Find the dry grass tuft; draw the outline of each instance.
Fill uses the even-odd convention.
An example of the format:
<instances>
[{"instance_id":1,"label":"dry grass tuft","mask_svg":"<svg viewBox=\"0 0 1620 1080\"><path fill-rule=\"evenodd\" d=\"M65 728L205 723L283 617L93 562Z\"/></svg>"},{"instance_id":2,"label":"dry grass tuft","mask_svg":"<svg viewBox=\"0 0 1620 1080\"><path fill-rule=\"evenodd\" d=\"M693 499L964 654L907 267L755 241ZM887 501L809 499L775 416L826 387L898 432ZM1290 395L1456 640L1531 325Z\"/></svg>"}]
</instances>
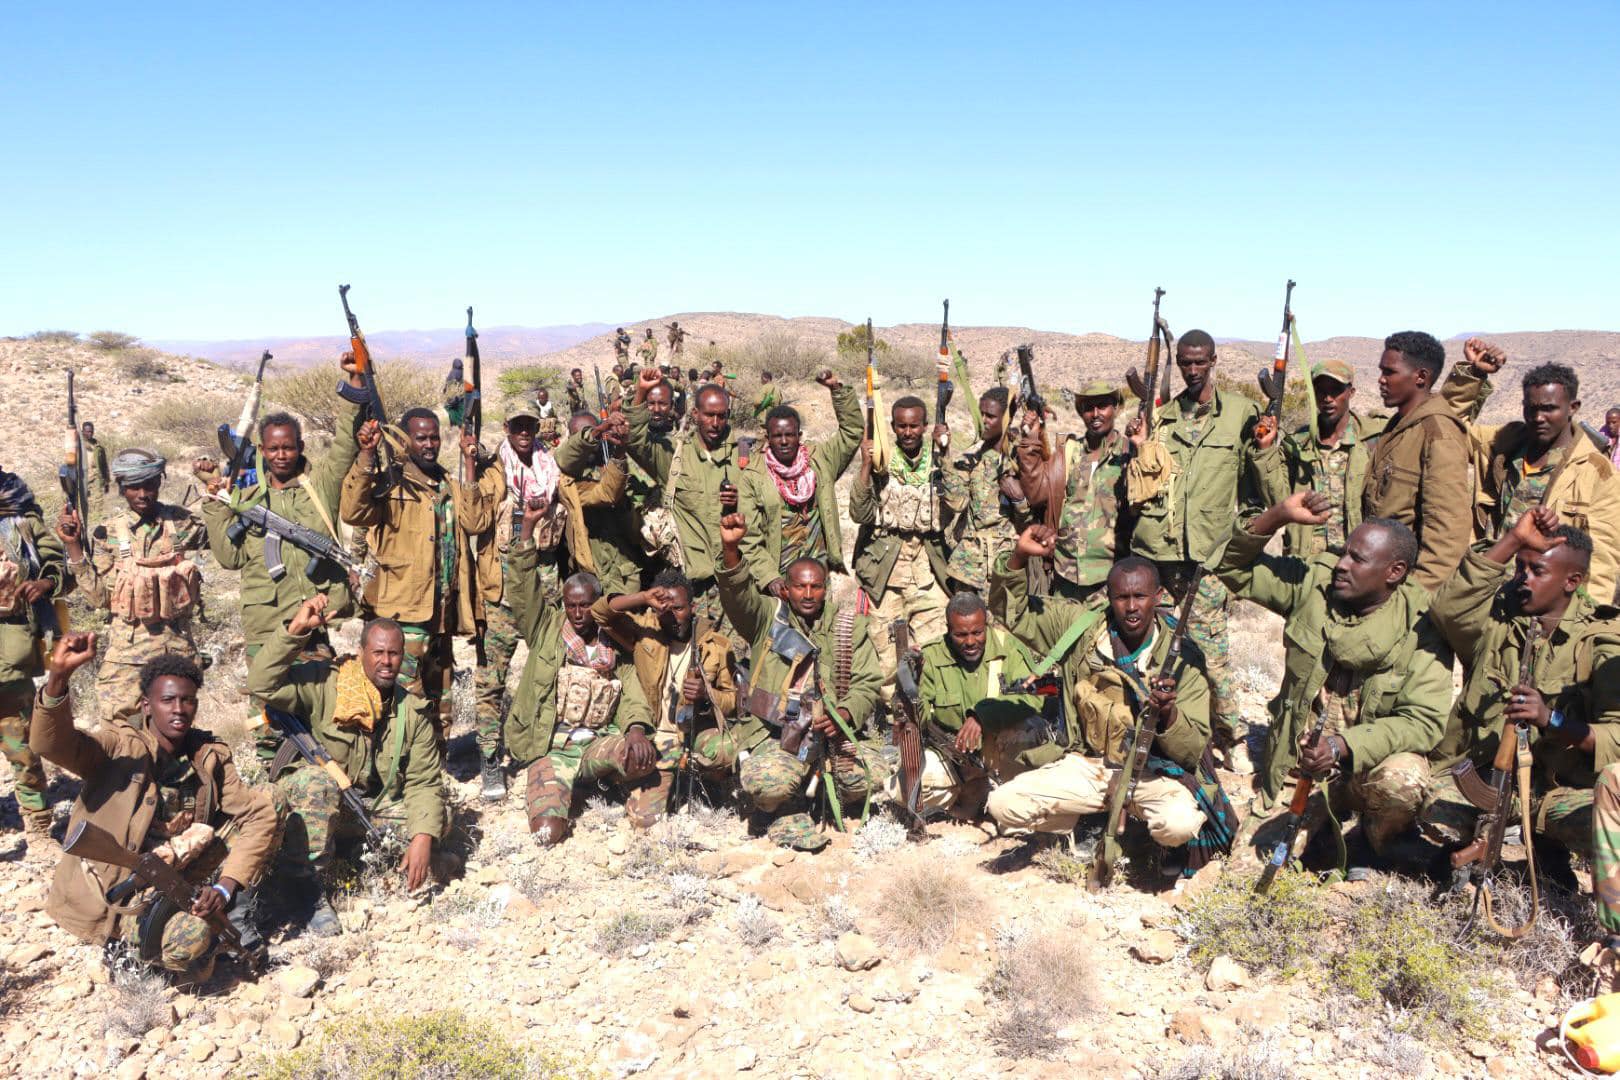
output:
<instances>
[{"instance_id":1,"label":"dry grass tuft","mask_svg":"<svg viewBox=\"0 0 1620 1080\"><path fill-rule=\"evenodd\" d=\"M885 936L890 943L903 949L931 951L951 940L963 924L982 923L989 908L977 882L953 865L917 853L896 863L879 890L878 906Z\"/></svg>"},{"instance_id":2,"label":"dry grass tuft","mask_svg":"<svg viewBox=\"0 0 1620 1080\"><path fill-rule=\"evenodd\" d=\"M164 978L131 956L118 956L111 961L111 978L103 1026L105 1032L139 1039L152 1029L172 1023L173 1011L168 998L168 984Z\"/></svg>"},{"instance_id":3,"label":"dry grass tuft","mask_svg":"<svg viewBox=\"0 0 1620 1080\"><path fill-rule=\"evenodd\" d=\"M734 919L734 927L739 943L748 951L757 951L780 936L781 928L776 919L772 917L756 897L746 893L739 901Z\"/></svg>"}]
</instances>

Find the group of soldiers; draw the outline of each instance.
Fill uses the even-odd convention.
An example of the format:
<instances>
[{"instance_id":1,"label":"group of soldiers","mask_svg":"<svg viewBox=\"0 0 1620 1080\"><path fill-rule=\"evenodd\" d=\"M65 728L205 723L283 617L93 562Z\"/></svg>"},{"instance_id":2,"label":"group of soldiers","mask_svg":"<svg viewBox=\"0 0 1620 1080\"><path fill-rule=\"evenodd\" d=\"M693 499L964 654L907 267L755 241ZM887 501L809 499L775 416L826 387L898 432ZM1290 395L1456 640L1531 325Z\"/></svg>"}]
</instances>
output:
<instances>
[{"instance_id":1,"label":"group of soldiers","mask_svg":"<svg viewBox=\"0 0 1620 1080\"><path fill-rule=\"evenodd\" d=\"M344 357L336 439L312 459L298 418L277 412L256 425L256 476L247 486L200 458L201 513L159 499L167 462L150 450L123 450L109 464L118 508L92 527L68 507L50 527L21 479L0 473L1 724L29 839L44 846L50 825L41 759L83 778L70 821L99 824L133 851L165 847L204 887L189 910L107 901L117 869L63 855L48 910L88 940L126 939L166 970L206 978L221 917L251 942L269 902L314 934L339 933L323 881L347 846L391 837L408 888L449 869L440 857L452 819L442 783L457 638L472 642L481 798L499 802L520 773L529 829L542 846L565 842L584 790L617 792L639 830L696 797L737 802L755 833L806 852L885 802L912 825L946 814L1008 835L1065 836L1085 855L1114 796L1125 800L1133 859L1178 878L1225 854L1274 850L1298 776L1319 781L1301 859L1320 869L1340 820L1350 873L1369 867L1448 878L1451 857L1475 839L1481 785L1515 727L1528 733L1520 763L1523 836L1546 880L1573 883L1572 853L1592 858L1604 928L1620 935L1620 662L1620 611L1612 606L1620 557L1620 475L1579 417L1578 381L1569 367L1544 363L1522 375L1523 422L1479 424L1504 352L1472 339L1443 383L1444 347L1428 333L1399 332L1384 341L1376 387L1387 416L1357 413L1353 368L1334 359L1308 369L1313 421L1289 433L1218 379L1216 341L1194 330L1175 343L1181 392L1128 418L1121 388L1097 381L1073 390L1079 432L1064 436L1027 385L991 387L972 402L973 440L958 448L948 420L908 393L877 415L829 369L816 378L836 428L812 446L795 405L767 403L759 442L739 440L723 373L647 362L631 369L623 330L611 394L588 407L582 370L570 372L562 418L546 395L510 406L495 450L422 408L386 425L364 415L364 381ZM194 725L204 675L193 636L203 551L239 574L249 692L269 784L244 784L227 745ZM1234 596L1283 618L1284 669L1256 769L1232 669L1227 621ZM264 530L241 517L256 504L364 555L365 573L332 559L276 558ZM39 606L76 589L110 618L104 634L60 633L47 651ZM96 660L99 725L75 730L69 676ZM331 627L363 618L356 655L339 655ZM1146 765L1119 791L1138 725ZM1218 771L1223 770L1253 785L1234 810ZM896 733L908 717L921 739L914 761ZM510 693L508 676L521 641L528 653Z\"/></svg>"}]
</instances>

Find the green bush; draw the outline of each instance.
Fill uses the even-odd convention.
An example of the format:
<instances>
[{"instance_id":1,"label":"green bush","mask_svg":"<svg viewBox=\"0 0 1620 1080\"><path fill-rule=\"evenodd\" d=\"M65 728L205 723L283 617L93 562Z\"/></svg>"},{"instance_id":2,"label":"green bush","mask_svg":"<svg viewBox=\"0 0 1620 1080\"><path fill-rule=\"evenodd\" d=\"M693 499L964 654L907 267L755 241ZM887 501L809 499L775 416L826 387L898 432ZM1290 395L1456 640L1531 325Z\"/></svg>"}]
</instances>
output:
<instances>
[{"instance_id":1,"label":"green bush","mask_svg":"<svg viewBox=\"0 0 1620 1080\"><path fill-rule=\"evenodd\" d=\"M342 374L327 364L266 380L264 411L288 410L303 418L308 430L335 435L339 401L334 390ZM418 407L437 408L442 405L443 378L410 362L395 361L377 366L379 389L390 417L396 420L408 409Z\"/></svg>"},{"instance_id":2,"label":"green bush","mask_svg":"<svg viewBox=\"0 0 1620 1080\"><path fill-rule=\"evenodd\" d=\"M551 365L532 364L512 367L500 371L497 382L500 392L506 400L531 398L539 389L546 389L554 401L561 392L567 376L561 369Z\"/></svg>"},{"instance_id":3,"label":"green bush","mask_svg":"<svg viewBox=\"0 0 1620 1080\"><path fill-rule=\"evenodd\" d=\"M49 344L70 344L79 341L79 334L73 331L65 330L42 330L29 335L29 340Z\"/></svg>"},{"instance_id":4,"label":"green bush","mask_svg":"<svg viewBox=\"0 0 1620 1080\"><path fill-rule=\"evenodd\" d=\"M139 339L133 335L121 332L106 330L101 330L90 333L87 338L90 343L101 350L111 352L130 348L139 344Z\"/></svg>"},{"instance_id":5,"label":"green bush","mask_svg":"<svg viewBox=\"0 0 1620 1080\"><path fill-rule=\"evenodd\" d=\"M458 1011L448 1010L412 1017L380 1018L372 1014L327 1024L317 1042L260 1063L259 1074L269 1080L510 1080L534 1077L556 1080L590 1075L574 1063L552 1054L530 1054L495 1025L470 1019Z\"/></svg>"},{"instance_id":6,"label":"green bush","mask_svg":"<svg viewBox=\"0 0 1620 1080\"><path fill-rule=\"evenodd\" d=\"M868 333L867 324L861 323L839 333L836 342L836 349L839 357L847 362L852 361L858 366L864 367ZM874 359L881 361L889 354L891 346L886 340L879 338L873 342Z\"/></svg>"},{"instance_id":7,"label":"green bush","mask_svg":"<svg viewBox=\"0 0 1620 1080\"><path fill-rule=\"evenodd\" d=\"M674 926L673 920L664 915L650 915L637 911L622 911L612 916L606 924L598 930L594 945L597 951L609 956L619 956L639 945L648 944L665 936Z\"/></svg>"},{"instance_id":8,"label":"green bush","mask_svg":"<svg viewBox=\"0 0 1620 1080\"><path fill-rule=\"evenodd\" d=\"M1307 399L1307 386L1296 366L1291 364L1283 400L1282 430L1286 432L1293 431L1309 422L1310 403ZM1258 403L1263 411L1270 403L1260 387L1257 378L1236 378L1222 372L1217 374L1216 381L1217 389L1222 393L1242 395Z\"/></svg>"},{"instance_id":9,"label":"green bush","mask_svg":"<svg viewBox=\"0 0 1620 1080\"><path fill-rule=\"evenodd\" d=\"M1213 888L1192 900L1182 912L1178 933L1191 944L1191 958L1200 969L1206 969L1215 958L1223 955L1239 958L1252 969L1275 971L1284 979L1308 967L1316 952L1318 938L1327 928L1328 918L1323 898L1311 875L1287 870L1280 872L1265 895L1254 893L1257 874L1226 871Z\"/></svg>"},{"instance_id":10,"label":"green bush","mask_svg":"<svg viewBox=\"0 0 1620 1080\"><path fill-rule=\"evenodd\" d=\"M125 378L140 381L148 381L160 379L175 381L175 377L169 371L161 353L153 349L141 347L128 347L116 350L116 367Z\"/></svg>"},{"instance_id":11,"label":"green bush","mask_svg":"<svg viewBox=\"0 0 1620 1080\"><path fill-rule=\"evenodd\" d=\"M146 411L136 429L152 441L148 448L167 446L183 451L201 449L218 455L217 427L221 423L234 423L241 409L241 402L221 393L172 398L155 405Z\"/></svg>"}]
</instances>

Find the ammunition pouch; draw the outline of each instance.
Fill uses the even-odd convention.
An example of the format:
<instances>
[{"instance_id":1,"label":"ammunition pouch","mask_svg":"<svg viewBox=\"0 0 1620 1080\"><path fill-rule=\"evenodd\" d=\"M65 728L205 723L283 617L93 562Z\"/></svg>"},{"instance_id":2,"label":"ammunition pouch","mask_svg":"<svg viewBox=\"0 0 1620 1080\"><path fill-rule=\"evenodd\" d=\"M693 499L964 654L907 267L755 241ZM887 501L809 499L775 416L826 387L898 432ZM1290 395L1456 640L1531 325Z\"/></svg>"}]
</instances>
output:
<instances>
[{"instance_id":1,"label":"ammunition pouch","mask_svg":"<svg viewBox=\"0 0 1620 1080\"><path fill-rule=\"evenodd\" d=\"M931 485L915 486L904 484L891 477L883 489L877 513L877 525L892 531L910 533L925 533L937 531L941 528L941 517L935 487Z\"/></svg>"},{"instance_id":2,"label":"ammunition pouch","mask_svg":"<svg viewBox=\"0 0 1620 1080\"><path fill-rule=\"evenodd\" d=\"M588 667L565 663L559 671L557 678L557 723L559 727L571 729L585 729L598 733L612 721L622 690L619 679L605 677Z\"/></svg>"},{"instance_id":3,"label":"ammunition pouch","mask_svg":"<svg viewBox=\"0 0 1620 1080\"><path fill-rule=\"evenodd\" d=\"M679 568L684 567L684 559L673 514L668 508L660 506L646 511L642 514L640 534L644 551L649 556L661 556Z\"/></svg>"},{"instance_id":4,"label":"ammunition pouch","mask_svg":"<svg viewBox=\"0 0 1620 1080\"><path fill-rule=\"evenodd\" d=\"M1174 460L1162 442L1155 438L1148 438L1141 446L1125 469L1127 502L1135 508L1154 500L1169 489L1175 466Z\"/></svg>"},{"instance_id":5,"label":"ammunition pouch","mask_svg":"<svg viewBox=\"0 0 1620 1080\"><path fill-rule=\"evenodd\" d=\"M20 591L24 577L20 566L0 549L0 617L14 616L22 613L24 607Z\"/></svg>"}]
</instances>

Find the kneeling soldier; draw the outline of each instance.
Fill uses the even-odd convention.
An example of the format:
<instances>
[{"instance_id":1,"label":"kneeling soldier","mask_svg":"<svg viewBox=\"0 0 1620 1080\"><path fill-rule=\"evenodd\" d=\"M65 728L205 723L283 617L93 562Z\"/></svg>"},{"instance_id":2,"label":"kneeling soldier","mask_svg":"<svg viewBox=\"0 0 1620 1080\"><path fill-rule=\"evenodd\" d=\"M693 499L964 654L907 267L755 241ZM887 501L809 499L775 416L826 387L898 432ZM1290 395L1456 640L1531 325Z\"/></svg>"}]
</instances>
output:
<instances>
[{"instance_id":1,"label":"kneeling soldier","mask_svg":"<svg viewBox=\"0 0 1620 1080\"><path fill-rule=\"evenodd\" d=\"M841 824L845 806L865 806L884 781L889 768L879 748L858 738L876 705L881 677L866 618L855 614L852 605L839 610L826 606L827 567L818 560L800 558L785 568L783 600L759 591L739 548L748 528L742 514L728 514L721 521L722 560L717 576L721 600L734 628L751 643L752 668L737 729L737 745L749 754L740 767L740 785L762 815L771 818L770 837L781 845L814 852L828 843L801 808L807 782L824 785L834 819Z\"/></svg>"},{"instance_id":2,"label":"kneeling soldier","mask_svg":"<svg viewBox=\"0 0 1620 1080\"><path fill-rule=\"evenodd\" d=\"M121 867L65 854L54 875L46 909L63 928L94 945L121 939L136 947L141 958L191 982L205 982L212 972L217 937L206 921L227 912L249 952L261 948L251 917L253 890L278 848L286 804L273 789L248 786L236 771L228 744L193 726L203 674L190 659L169 653L148 659L139 670L139 716L118 715L104 720L92 733L75 729L69 697L69 677L95 656L95 635L67 634L57 641L47 665L47 677L36 701L30 745L42 758L81 777L84 784L71 812L69 835L83 822L100 828L128 851L156 853L194 883L213 882L199 892L189 911L179 911L147 889L132 890Z\"/></svg>"}]
</instances>

